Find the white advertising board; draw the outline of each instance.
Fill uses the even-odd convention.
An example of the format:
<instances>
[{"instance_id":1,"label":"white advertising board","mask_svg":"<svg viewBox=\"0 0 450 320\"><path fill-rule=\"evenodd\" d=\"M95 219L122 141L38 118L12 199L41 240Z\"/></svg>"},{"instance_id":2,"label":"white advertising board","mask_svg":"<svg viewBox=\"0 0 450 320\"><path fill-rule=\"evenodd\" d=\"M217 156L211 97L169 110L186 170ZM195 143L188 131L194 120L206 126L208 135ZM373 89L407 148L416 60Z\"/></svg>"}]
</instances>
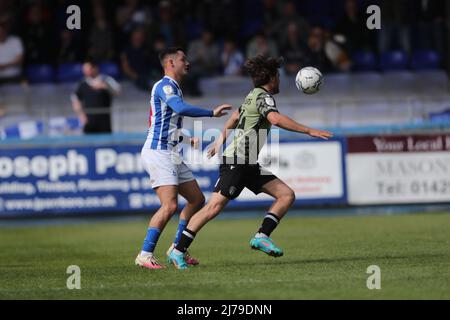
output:
<instances>
[{"instance_id":1,"label":"white advertising board","mask_svg":"<svg viewBox=\"0 0 450 320\"><path fill-rule=\"evenodd\" d=\"M272 162L270 166L263 166L282 180L294 190L296 195L296 200L307 199L317 199L340 198L344 197L342 146L341 141L325 141L323 142L296 142L282 143L276 148L271 147L272 157L271 155ZM261 194L256 197L250 190L244 189L237 201L245 201L271 199L271 197L263 194ZM266 163L264 157L267 153L267 146L265 146L261 152L259 159L260 164ZM272 150L277 150L276 155Z\"/></svg>"},{"instance_id":2,"label":"white advertising board","mask_svg":"<svg viewBox=\"0 0 450 320\"><path fill-rule=\"evenodd\" d=\"M349 203L354 205L369 204L390 204L450 202L450 136L440 135L428 136L400 136L378 137L361 137L349 138L348 143L349 151L346 158L347 168L347 179Z\"/></svg>"}]
</instances>

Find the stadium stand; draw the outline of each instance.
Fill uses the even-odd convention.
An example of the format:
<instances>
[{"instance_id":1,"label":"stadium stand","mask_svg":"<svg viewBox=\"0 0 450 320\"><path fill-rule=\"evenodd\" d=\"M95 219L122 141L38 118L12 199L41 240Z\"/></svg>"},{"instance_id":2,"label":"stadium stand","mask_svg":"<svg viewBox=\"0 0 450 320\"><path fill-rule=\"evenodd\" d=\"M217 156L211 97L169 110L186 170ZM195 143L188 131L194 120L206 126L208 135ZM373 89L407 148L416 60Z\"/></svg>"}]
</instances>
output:
<instances>
[{"instance_id":1,"label":"stadium stand","mask_svg":"<svg viewBox=\"0 0 450 320\"><path fill-rule=\"evenodd\" d=\"M295 86L293 77L282 76L280 93L277 97L277 106L284 112L292 116L298 121L318 126L335 127L349 127L382 124L403 124L423 122L429 120L431 114L442 112L450 107L450 95L448 91L448 77L444 71L427 71L418 72L404 71L389 72L385 74L376 72L361 72L353 74L330 74L326 76L325 85L319 94L310 96L299 93ZM3 138L20 136L29 137L39 134L53 132L53 135L62 134L80 134L79 123L74 121L69 97L75 88L75 82L56 84L41 84L26 88L19 85L0 87L0 92L10 92L4 96L11 102L16 99L15 112L0 118L0 127L4 130ZM131 82L122 81L122 94L115 100L112 110L113 128L115 132L124 132L145 133L147 128L149 93L136 88ZM201 79L200 88L204 93L203 97L188 98L190 102L206 108L211 108L221 103L230 103L237 108L253 85L247 77L215 77ZM203 122L203 129L220 128L223 124L223 120L213 118ZM18 129L25 120L26 128L30 127L30 121L35 121L36 129ZM193 119L185 118L185 128L193 128ZM62 130L54 129L56 125L51 121L56 117ZM68 122L61 126L62 119ZM428 86L423 86L424 81Z\"/></svg>"},{"instance_id":2,"label":"stadium stand","mask_svg":"<svg viewBox=\"0 0 450 320\"><path fill-rule=\"evenodd\" d=\"M380 63L380 67L382 71L388 71L386 72L393 71L406 70L408 66L409 58L406 52L398 50L394 51L392 51L384 52L381 56Z\"/></svg>"},{"instance_id":3,"label":"stadium stand","mask_svg":"<svg viewBox=\"0 0 450 320\"><path fill-rule=\"evenodd\" d=\"M71 82L80 80L83 76L82 71L82 64L80 63L69 63L65 64L61 64L58 69L57 74L57 81L60 82Z\"/></svg>"},{"instance_id":4,"label":"stadium stand","mask_svg":"<svg viewBox=\"0 0 450 320\"><path fill-rule=\"evenodd\" d=\"M268 2L260 0L245 0L238 3L226 2L213 5L208 3L184 5L178 2L176 10L167 10L172 2L156 1L154 7L142 2L133 7L126 2L86 2L83 11L93 13L89 26L68 36L66 32L58 35L65 27L60 18L55 24L55 44L49 61L35 61L42 53L41 46L30 48L26 30L20 23L11 23L10 34L21 38L25 47L24 74L28 84L4 84L0 86L0 129L3 133L2 137L17 136L30 137L34 135L54 133L79 134L79 124L71 122L74 114L69 100L77 82L82 78L82 62L91 53L93 25L106 22L113 34L114 46L110 40L94 45L100 61L100 72L120 80L123 87L122 94L116 98L112 111L113 127L116 132L146 132L148 112L149 90L141 87L147 84L129 80L123 73L120 55L130 42L132 32L136 27L145 30L147 59L139 64L150 68L149 80L156 81L161 74L156 51L164 46L181 45L187 48L194 41L200 38L204 30L213 30L215 43L222 51L224 41L231 38L237 45L238 51L244 53L257 34L264 34L270 41L271 50L282 56L287 25L292 22L305 27L298 30L316 29L316 34L323 34L316 44L327 47L337 48L351 58L352 72L341 72L335 67L325 74L325 84L319 94L311 96L300 94L294 85L293 76L282 76L281 93L277 98L278 106L297 120L314 125L333 127L363 126L373 124L402 124L441 118L440 114L449 108L448 78L443 68L449 66L438 32L429 39L421 39L421 32L410 32L407 39L411 45L411 52L403 51L399 38L385 51L380 51L379 43L380 32L363 30L357 36L348 33L365 24L365 7L370 3L365 0L331 0ZM230 103L237 107L252 86L245 76L222 76L223 68L216 73L184 85L186 98L193 103L210 108L222 102ZM63 7L37 6L25 2L20 4L20 10L11 9L8 13L10 19L21 21L31 9L48 17L65 11ZM417 18L412 22L410 30L418 30L424 16L423 5L418 1L403 2ZM308 37L312 35L307 32L297 40L304 48L302 61L314 61L315 55L327 55L326 51L311 53ZM111 17L121 16L121 12L131 11L131 16L116 20L104 15L101 11L111 13ZM195 87L198 80L202 96L191 96L188 87ZM427 12L427 17L445 18L444 10ZM64 130L48 130L55 116ZM222 126L222 120L214 119L203 124L212 127ZM158 24L166 18L171 31L162 31ZM382 6L388 3L380 0L369 2ZM114 47L113 55L100 55ZM186 126L192 125L192 119L186 119ZM230 32L226 32L224 25L228 26Z\"/></svg>"},{"instance_id":5,"label":"stadium stand","mask_svg":"<svg viewBox=\"0 0 450 320\"><path fill-rule=\"evenodd\" d=\"M353 56L354 70L357 71L376 71L378 68L378 60L376 54L370 51L358 51L360 52L356 52Z\"/></svg>"},{"instance_id":6,"label":"stadium stand","mask_svg":"<svg viewBox=\"0 0 450 320\"><path fill-rule=\"evenodd\" d=\"M431 50L425 50L423 51L417 51L413 53L412 57L411 68L414 70L438 70L441 62L439 54L435 51Z\"/></svg>"},{"instance_id":7,"label":"stadium stand","mask_svg":"<svg viewBox=\"0 0 450 320\"><path fill-rule=\"evenodd\" d=\"M33 84L42 83L51 83L55 81L55 73L54 69L51 65L45 64L39 64L37 65L31 65L26 68L26 75L29 82Z\"/></svg>"},{"instance_id":8,"label":"stadium stand","mask_svg":"<svg viewBox=\"0 0 450 320\"><path fill-rule=\"evenodd\" d=\"M99 65L100 73L108 75L113 77L117 79L120 79L121 77L120 69L118 65L116 63L112 62L104 62Z\"/></svg>"}]
</instances>

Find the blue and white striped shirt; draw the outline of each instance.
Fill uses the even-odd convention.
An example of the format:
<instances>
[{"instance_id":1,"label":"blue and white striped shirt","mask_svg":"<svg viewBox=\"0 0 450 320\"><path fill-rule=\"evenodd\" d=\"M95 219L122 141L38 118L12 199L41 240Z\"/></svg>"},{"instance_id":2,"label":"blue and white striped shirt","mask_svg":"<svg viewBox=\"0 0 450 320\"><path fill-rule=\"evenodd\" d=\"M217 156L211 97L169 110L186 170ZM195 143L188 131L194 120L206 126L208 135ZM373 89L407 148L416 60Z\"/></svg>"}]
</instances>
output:
<instances>
[{"instance_id":1,"label":"blue and white striped shirt","mask_svg":"<svg viewBox=\"0 0 450 320\"><path fill-rule=\"evenodd\" d=\"M177 97L183 98L183 95L181 89L175 80L174 80L166 76L153 85L151 94L150 109L149 127L148 131L147 142L151 142L150 147L152 149L165 150L178 144L178 141L173 141L173 137L170 135L174 134L177 129L181 129L182 125L183 117L176 113L167 103L171 99Z\"/></svg>"},{"instance_id":2,"label":"blue and white striped shirt","mask_svg":"<svg viewBox=\"0 0 450 320\"><path fill-rule=\"evenodd\" d=\"M168 76L166 76L153 85L151 93L150 109L149 126L146 144L144 147L157 150L170 150L179 143L179 129L182 129L183 116L202 117L213 117L213 111L199 108L188 104L183 101L183 96L181 88L176 81Z\"/></svg>"}]
</instances>

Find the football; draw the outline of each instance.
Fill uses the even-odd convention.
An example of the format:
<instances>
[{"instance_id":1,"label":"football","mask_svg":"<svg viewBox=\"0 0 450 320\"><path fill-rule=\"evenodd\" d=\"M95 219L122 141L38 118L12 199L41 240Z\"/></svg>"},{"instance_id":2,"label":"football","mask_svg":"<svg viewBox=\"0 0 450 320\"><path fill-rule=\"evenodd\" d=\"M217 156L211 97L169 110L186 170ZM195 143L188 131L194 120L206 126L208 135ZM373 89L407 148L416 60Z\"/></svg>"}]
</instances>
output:
<instances>
[{"instance_id":1,"label":"football","mask_svg":"<svg viewBox=\"0 0 450 320\"><path fill-rule=\"evenodd\" d=\"M295 81L297 88L307 94L313 94L319 91L323 83L323 76L321 72L317 68L311 67L307 67L300 69L296 76Z\"/></svg>"}]
</instances>

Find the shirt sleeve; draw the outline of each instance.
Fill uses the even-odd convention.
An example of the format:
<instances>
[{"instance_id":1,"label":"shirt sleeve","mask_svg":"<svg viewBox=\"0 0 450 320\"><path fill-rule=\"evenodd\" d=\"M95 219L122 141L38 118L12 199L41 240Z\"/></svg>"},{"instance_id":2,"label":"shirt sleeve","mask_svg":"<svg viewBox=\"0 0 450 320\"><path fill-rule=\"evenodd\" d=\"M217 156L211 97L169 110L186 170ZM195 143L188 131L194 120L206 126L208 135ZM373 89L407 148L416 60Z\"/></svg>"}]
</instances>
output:
<instances>
[{"instance_id":1,"label":"shirt sleeve","mask_svg":"<svg viewBox=\"0 0 450 320\"><path fill-rule=\"evenodd\" d=\"M167 84L162 86L158 91L158 93L162 100L167 103L169 107L177 113L183 116L198 117L213 117L213 110L208 110L201 108L185 103L179 94L177 93L178 91L174 85L170 84Z\"/></svg>"},{"instance_id":2,"label":"shirt sleeve","mask_svg":"<svg viewBox=\"0 0 450 320\"><path fill-rule=\"evenodd\" d=\"M121 88L120 84L113 78L110 76L106 76L105 79L105 81L110 89L110 92L114 94L118 94L120 92Z\"/></svg>"},{"instance_id":3,"label":"shirt sleeve","mask_svg":"<svg viewBox=\"0 0 450 320\"><path fill-rule=\"evenodd\" d=\"M22 42L20 38L16 37L14 39L13 46L12 50L16 56L23 55L24 51Z\"/></svg>"},{"instance_id":4,"label":"shirt sleeve","mask_svg":"<svg viewBox=\"0 0 450 320\"><path fill-rule=\"evenodd\" d=\"M266 93L260 93L256 100L256 104L258 112L265 118L267 118L268 114L271 112L278 112L278 110L276 106L274 98L270 95Z\"/></svg>"}]
</instances>

